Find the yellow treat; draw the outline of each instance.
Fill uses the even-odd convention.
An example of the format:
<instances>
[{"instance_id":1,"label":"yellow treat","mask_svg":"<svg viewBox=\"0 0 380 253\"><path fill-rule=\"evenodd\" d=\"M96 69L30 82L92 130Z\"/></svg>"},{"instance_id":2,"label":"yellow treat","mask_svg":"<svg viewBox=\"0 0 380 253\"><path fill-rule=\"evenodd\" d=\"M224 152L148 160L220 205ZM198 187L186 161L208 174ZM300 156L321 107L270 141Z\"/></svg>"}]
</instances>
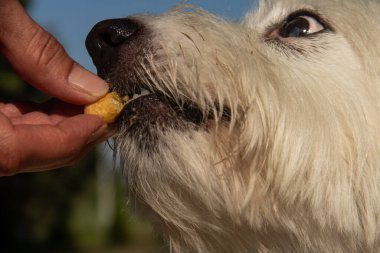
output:
<instances>
[{"instance_id":1,"label":"yellow treat","mask_svg":"<svg viewBox=\"0 0 380 253\"><path fill-rule=\"evenodd\" d=\"M107 95L96 102L92 104L85 106L84 112L85 114L96 115L103 118L106 123L112 123L114 122L128 100L128 97L124 97L123 99L120 98L116 92L111 92L107 94Z\"/></svg>"}]
</instances>

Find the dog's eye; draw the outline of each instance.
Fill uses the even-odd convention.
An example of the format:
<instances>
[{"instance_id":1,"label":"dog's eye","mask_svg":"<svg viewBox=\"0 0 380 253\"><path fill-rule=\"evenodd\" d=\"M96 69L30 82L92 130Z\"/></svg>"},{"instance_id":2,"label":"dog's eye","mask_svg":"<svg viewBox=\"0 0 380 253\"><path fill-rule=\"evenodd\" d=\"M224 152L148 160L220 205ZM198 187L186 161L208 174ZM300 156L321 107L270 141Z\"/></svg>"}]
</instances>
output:
<instances>
[{"instance_id":1,"label":"dog's eye","mask_svg":"<svg viewBox=\"0 0 380 253\"><path fill-rule=\"evenodd\" d=\"M315 11L311 10L301 9L289 15L282 23L278 23L274 25L268 29L265 35L265 41L270 42L275 42L274 46L275 45L280 45L277 43L281 43L290 44L296 42L296 38L306 38L310 36L326 32L334 32L335 30L325 18Z\"/></svg>"},{"instance_id":2,"label":"dog's eye","mask_svg":"<svg viewBox=\"0 0 380 253\"><path fill-rule=\"evenodd\" d=\"M301 15L303 16L298 16L285 21L279 31L279 35L284 38L293 37L304 37L321 31L325 30L325 26L316 18L311 16Z\"/></svg>"}]
</instances>

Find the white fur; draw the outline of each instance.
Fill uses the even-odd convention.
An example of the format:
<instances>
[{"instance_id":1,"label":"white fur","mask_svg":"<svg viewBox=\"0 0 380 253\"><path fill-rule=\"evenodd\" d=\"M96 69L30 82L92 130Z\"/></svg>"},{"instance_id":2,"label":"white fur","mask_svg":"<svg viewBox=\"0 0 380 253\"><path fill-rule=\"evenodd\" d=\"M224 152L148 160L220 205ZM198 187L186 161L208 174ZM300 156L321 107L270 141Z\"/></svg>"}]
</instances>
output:
<instances>
[{"instance_id":1,"label":"white fur","mask_svg":"<svg viewBox=\"0 0 380 253\"><path fill-rule=\"evenodd\" d=\"M226 21L201 10L186 12L176 9L161 16L137 16L153 33L154 55L147 55L148 63L135 70L143 80L148 76L155 76L155 87L180 101L187 99L194 101L204 112L213 111L215 118L208 130L169 131L161 132L157 150L148 154L140 151L132 138L123 133L117 139L132 193L154 219L158 227L170 243L173 252L237 253L270 252L379 252L380 164L380 2L360 0L269 0L260 2L260 9L249 12L240 24ZM280 49L264 39L268 28L284 19L294 11L305 8L318 11L334 28L336 32L323 34L310 39L295 39L288 43L302 49L300 53L285 47ZM218 108L224 105L231 109L231 121L227 125L221 120Z\"/></svg>"}]
</instances>

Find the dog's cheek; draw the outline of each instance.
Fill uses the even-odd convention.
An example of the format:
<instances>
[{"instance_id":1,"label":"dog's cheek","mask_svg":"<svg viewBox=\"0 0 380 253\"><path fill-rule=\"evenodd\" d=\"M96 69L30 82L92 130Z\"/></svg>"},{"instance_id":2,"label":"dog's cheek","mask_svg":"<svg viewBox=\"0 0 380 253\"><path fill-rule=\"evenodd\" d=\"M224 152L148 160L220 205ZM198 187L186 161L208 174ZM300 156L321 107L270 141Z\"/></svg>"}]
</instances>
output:
<instances>
[{"instance_id":1,"label":"dog's cheek","mask_svg":"<svg viewBox=\"0 0 380 253\"><path fill-rule=\"evenodd\" d=\"M215 210L225 210L225 198L232 199L226 178L231 176L234 172L228 167L235 163L223 147L221 150L220 136L202 131L190 131L186 132L174 131L168 131L160 134L156 150L148 152L142 152L134 141L130 139L121 144L119 139L120 153L123 161L123 165L129 186L133 192L139 195L155 212L164 217L169 215L180 219L184 226L191 226L191 222L185 217L193 217L196 223L196 218L206 211L214 214Z\"/></svg>"}]
</instances>

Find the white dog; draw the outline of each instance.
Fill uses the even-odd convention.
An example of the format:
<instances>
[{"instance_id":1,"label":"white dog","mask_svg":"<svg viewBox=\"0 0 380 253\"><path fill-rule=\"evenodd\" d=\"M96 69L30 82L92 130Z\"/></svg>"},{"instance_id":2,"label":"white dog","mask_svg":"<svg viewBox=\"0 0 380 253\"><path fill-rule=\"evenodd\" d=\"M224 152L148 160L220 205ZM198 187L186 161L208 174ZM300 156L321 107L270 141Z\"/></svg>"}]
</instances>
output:
<instances>
[{"instance_id":1,"label":"white dog","mask_svg":"<svg viewBox=\"0 0 380 253\"><path fill-rule=\"evenodd\" d=\"M242 23L229 22L198 9L183 5L161 16L141 15L125 19L107 20L96 25L89 35L86 43L101 76L111 84L111 88L121 94L133 97L124 110L119 120L120 129L116 141L132 196L152 219L169 243L172 252L189 253L320 252L380 252L380 0L263 0L257 10L248 13Z\"/></svg>"}]
</instances>

